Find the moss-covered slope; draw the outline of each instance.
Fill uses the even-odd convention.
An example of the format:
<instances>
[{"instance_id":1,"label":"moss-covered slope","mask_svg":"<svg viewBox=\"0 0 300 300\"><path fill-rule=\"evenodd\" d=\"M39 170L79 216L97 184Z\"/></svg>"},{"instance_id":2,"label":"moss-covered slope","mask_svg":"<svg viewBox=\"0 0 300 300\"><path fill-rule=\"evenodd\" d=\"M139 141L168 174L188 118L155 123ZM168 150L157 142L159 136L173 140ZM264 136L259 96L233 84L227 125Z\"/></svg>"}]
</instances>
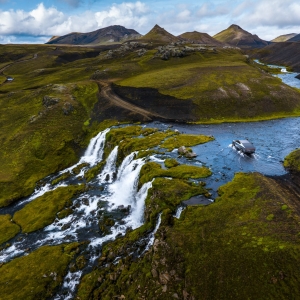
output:
<instances>
[{"instance_id":1,"label":"moss-covered slope","mask_svg":"<svg viewBox=\"0 0 300 300\"><path fill-rule=\"evenodd\" d=\"M62 282L67 270L69 264L76 254L79 244L77 243L66 245L52 246L46 246L42 247L28 255L14 260L1 266L0 279L0 296L2 300L21 299L48 299L54 296L56 290Z\"/></svg>"},{"instance_id":2,"label":"moss-covered slope","mask_svg":"<svg viewBox=\"0 0 300 300\"><path fill-rule=\"evenodd\" d=\"M284 299L292 295L296 298L300 296L300 290L298 284L300 262L299 249L299 218L293 202L293 198L287 197L280 185L274 180L256 173L252 174L240 174L236 175L233 181L220 188L220 195L215 204L205 207L188 207L179 220L174 220L166 209L163 213L162 224L156 236L153 248L142 258L134 259L130 256L119 261L118 265L105 268L102 264L112 259L117 250L110 246L99 263L102 267L84 277L79 289L78 296L82 299L109 299L118 295L123 295L127 298L166 299ZM156 194L150 193L150 199L156 198Z\"/></svg>"}]
</instances>

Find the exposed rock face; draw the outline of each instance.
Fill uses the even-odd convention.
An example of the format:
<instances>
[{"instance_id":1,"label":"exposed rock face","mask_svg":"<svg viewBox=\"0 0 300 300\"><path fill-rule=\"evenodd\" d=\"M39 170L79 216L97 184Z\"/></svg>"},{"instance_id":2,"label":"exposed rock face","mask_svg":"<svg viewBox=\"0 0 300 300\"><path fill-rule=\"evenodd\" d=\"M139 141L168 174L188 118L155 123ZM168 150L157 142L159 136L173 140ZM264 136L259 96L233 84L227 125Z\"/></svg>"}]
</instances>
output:
<instances>
[{"instance_id":1,"label":"exposed rock face","mask_svg":"<svg viewBox=\"0 0 300 300\"><path fill-rule=\"evenodd\" d=\"M131 41L132 42L127 42L125 43L121 46L114 50L110 50L107 52L106 53L104 57L102 55L102 58L106 59L110 59L116 57L121 57L125 55L126 53L131 52L136 52L139 57L143 56L147 51L146 47L148 46L148 43L143 43Z\"/></svg>"},{"instance_id":2,"label":"exposed rock face","mask_svg":"<svg viewBox=\"0 0 300 300\"><path fill-rule=\"evenodd\" d=\"M122 26L114 25L91 32L87 33L81 33L75 32L62 36L53 38L48 41L47 44L72 44L72 45L103 44L115 42L120 42L126 40L140 37L140 34L136 31L132 29L128 29Z\"/></svg>"},{"instance_id":3,"label":"exposed rock face","mask_svg":"<svg viewBox=\"0 0 300 300\"><path fill-rule=\"evenodd\" d=\"M202 52L211 51L216 52L216 48L209 48L197 45L193 46L188 46L184 45L184 42L181 42L177 43L172 43L168 45L164 46L159 46L156 53L154 57L159 57L163 60L168 60L172 57L184 57L192 53L197 52Z\"/></svg>"},{"instance_id":4,"label":"exposed rock face","mask_svg":"<svg viewBox=\"0 0 300 300\"><path fill-rule=\"evenodd\" d=\"M266 46L270 43L261 39L256 35L254 35L246 31L237 25L232 24L229 28L228 28L215 35L214 38L220 42L226 43L232 46L236 46L242 48L261 48Z\"/></svg>"},{"instance_id":5,"label":"exposed rock face","mask_svg":"<svg viewBox=\"0 0 300 300\"><path fill-rule=\"evenodd\" d=\"M47 96L44 96L42 101L44 106L48 108L59 103L60 99L58 98L53 97L49 96L45 95Z\"/></svg>"},{"instance_id":6,"label":"exposed rock face","mask_svg":"<svg viewBox=\"0 0 300 300\"><path fill-rule=\"evenodd\" d=\"M74 109L74 108L72 104L68 102L66 102L63 107L62 109L64 114L67 115L69 115Z\"/></svg>"}]
</instances>

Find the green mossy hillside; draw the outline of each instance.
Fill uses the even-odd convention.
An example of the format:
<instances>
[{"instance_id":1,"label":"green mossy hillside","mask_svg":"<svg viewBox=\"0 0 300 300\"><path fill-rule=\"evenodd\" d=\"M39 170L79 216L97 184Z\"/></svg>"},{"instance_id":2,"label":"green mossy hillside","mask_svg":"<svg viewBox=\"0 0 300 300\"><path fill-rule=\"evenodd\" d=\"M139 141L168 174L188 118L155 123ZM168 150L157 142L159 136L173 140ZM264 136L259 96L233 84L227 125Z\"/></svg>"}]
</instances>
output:
<instances>
[{"instance_id":1,"label":"green mossy hillside","mask_svg":"<svg viewBox=\"0 0 300 300\"><path fill-rule=\"evenodd\" d=\"M57 289L62 283L69 264L76 254L79 244L77 243L67 245L51 246L44 246L26 256L14 259L12 261L1 266L0 279L0 294L2 300L23 299L29 300L44 299L48 299L54 296Z\"/></svg>"},{"instance_id":2,"label":"green mossy hillside","mask_svg":"<svg viewBox=\"0 0 300 300\"><path fill-rule=\"evenodd\" d=\"M209 206L191 206L186 208L179 220L174 219L167 208L163 212L162 221L152 248L141 257L137 259L130 256L124 257L115 265L111 264L108 269L105 265L120 255L117 250L121 248L119 239L118 248L114 248L113 244L108 244L105 256L100 258L98 269L83 277L78 293L79 299L111 299L124 294L125 299L225 299L287 299L291 294L296 299L300 297L298 282L300 274L299 235L300 229L297 211L298 199L288 196L286 190L278 182L257 173L249 174L237 173L232 182L220 187L220 196L215 203ZM183 191L183 187L175 180L170 180L159 178L153 182L153 190L149 191L145 207L159 207L163 199L172 199L172 191Z\"/></svg>"},{"instance_id":3,"label":"green mossy hillside","mask_svg":"<svg viewBox=\"0 0 300 300\"><path fill-rule=\"evenodd\" d=\"M7 214L8 215L0 215L0 244L6 242L15 236L20 232L20 227L16 224L11 221L12 217L11 216Z\"/></svg>"},{"instance_id":4,"label":"green mossy hillside","mask_svg":"<svg viewBox=\"0 0 300 300\"><path fill-rule=\"evenodd\" d=\"M175 58L155 64L150 54L139 63L143 70L137 74L121 80L116 83L122 87L143 88L153 88L162 94L172 96L183 101L191 99L197 107L193 113L197 116L199 122L217 122L266 119L286 116L299 115L300 101L299 92L292 88L282 83L280 79L274 77L263 70L256 64L252 62L238 50L218 48L215 53L195 53L181 59ZM147 104L142 103L143 95L138 100L133 93L127 93L126 97L135 103L147 108Z\"/></svg>"},{"instance_id":5,"label":"green mossy hillside","mask_svg":"<svg viewBox=\"0 0 300 300\"><path fill-rule=\"evenodd\" d=\"M50 86L32 91L22 91L6 94L0 94L0 124L1 128L0 137L2 148L0 178L0 206L6 206L20 198L33 192L36 182L48 175L76 163L83 148L86 144L85 138L89 133L84 129L83 122L87 119L96 97L97 85L93 83L82 83L77 85L62 85ZM51 96L59 101L54 104L43 104L44 99Z\"/></svg>"},{"instance_id":6,"label":"green mossy hillside","mask_svg":"<svg viewBox=\"0 0 300 300\"><path fill-rule=\"evenodd\" d=\"M288 169L293 172L300 172L300 149L297 149L292 152L287 156L285 157L284 162L284 167Z\"/></svg>"},{"instance_id":7,"label":"green mossy hillside","mask_svg":"<svg viewBox=\"0 0 300 300\"><path fill-rule=\"evenodd\" d=\"M86 187L83 185L74 186L60 187L52 191L48 192L32 201L23 208L15 213L13 217L14 222L15 222L21 226L23 232L27 233L41 229L50 224L54 221L56 217L58 212L62 211L66 207L71 206L72 204L71 200L73 196L84 191Z\"/></svg>"}]
</instances>

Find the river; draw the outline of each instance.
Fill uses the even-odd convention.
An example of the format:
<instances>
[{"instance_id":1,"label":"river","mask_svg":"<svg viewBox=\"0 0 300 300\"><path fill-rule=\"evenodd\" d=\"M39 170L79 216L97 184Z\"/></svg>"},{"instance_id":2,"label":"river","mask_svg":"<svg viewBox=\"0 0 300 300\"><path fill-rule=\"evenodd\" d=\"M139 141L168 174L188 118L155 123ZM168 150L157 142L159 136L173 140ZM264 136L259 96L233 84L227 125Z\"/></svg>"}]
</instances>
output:
<instances>
[{"instance_id":1,"label":"river","mask_svg":"<svg viewBox=\"0 0 300 300\"><path fill-rule=\"evenodd\" d=\"M51 224L43 229L27 234L20 233L10 241L11 245L0 252L0 262L7 262L16 257L26 255L28 250L32 251L44 245L55 245L67 242L91 240L89 246L90 260L83 272L91 270L97 258L100 254L103 243L114 239L120 235L124 235L128 229L135 229L143 224L144 205L148 190L152 187L152 183L148 182L138 191L138 183L139 173L146 159L135 159L134 152L127 156L117 169L116 164L118 146L111 151L102 172L89 184L89 190L79 195L73 202L73 213L61 220L57 219ZM205 180L212 195L210 200L199 199L199 203L210 204L217 195L217 190L219 186L231 181L236 172L259 172L266 175L277 176L287 174L282 164L285 156L300 145L300 118L288 118L259 122L237 123L228 123L213 125L194 125L172 124L173 129L183 133L211 135L215 137L214 141L193 147L193 151L197 154L197 158L190 160L183 157L178 157L177 148L172 151L154 155L147 159L163 164L165 158L176 158L180 163L209 167L214 174ZM105 138L109 128L92 139L86 151L77 164L56 174L49 176L43 180L43 185L36 190L32 195L9 207L0 209L1 214L12 214L48 191L71 184L78 184L82 182L81 176L90 168L94 166L102 160L105 144ZM76 288L82 275L82 270L74 273L69 272L65 278L63 286L54 299L73 299ZM233 139L249 139L256 148L256 153L250 156L239 153L231 144ZM82 164L87 163L90 167L84 167L78 175L74 174L69 178L55 186L51 185L52 180ZM98 220L106 216L113 218L115 223L108 233L100 232ZM161 221L158 217L156 228L146 238L144 251L150 247L154 240L154 233L158 228ZM170 124L155 122L142 126L149 127L156 127L162 130L169 128ZM179 207L175 216L179 218L183 207ZM283 76L288 76L285 71Z\"/></svg>"}]
</instances>

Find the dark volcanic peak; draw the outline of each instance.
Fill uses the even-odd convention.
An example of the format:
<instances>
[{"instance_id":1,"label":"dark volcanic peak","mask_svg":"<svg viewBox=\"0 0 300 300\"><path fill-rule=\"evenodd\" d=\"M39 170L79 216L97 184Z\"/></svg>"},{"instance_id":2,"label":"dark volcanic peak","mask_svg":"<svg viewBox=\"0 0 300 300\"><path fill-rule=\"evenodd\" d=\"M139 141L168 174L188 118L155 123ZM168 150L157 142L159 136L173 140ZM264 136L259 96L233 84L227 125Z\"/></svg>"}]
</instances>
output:
<instances>
[{"instance_id":1,"label":"dark volcanic peak","mask_svg":"<svg viewBox=\"0 0 300 300\"><path fill-rule=\"evenodd\" d=\"M224 44L216 40L208 34L195 31L192 32L187 32L180 35L177 37L189 42L199 44L205 44L207 45L220 46Z\"/></svg>"},{"instance_id":2,"label":"dark volcanic peak","mask_svg":"<svg viewBox=\"0 0 300 300\"><path fill-rule=\"evenodd\" d=\"M246 31L239 26L234 24L214 36L215 39L221 42L229 44L229 45L238 47L243 48L260 48L268 45L269 43L268 42L261 39L256 35L254 35Z\"/></svg>"},{"instance_id":3,"label":"dark volcanic peak","mask_svg":"<svg viewBox=\"0 0 300 300\"><path fill-rule=\"evenodd\" d=\"M70 33L66 35L50 39L46 44L60 44L83 45L89 45L89 44L93 45L106 44L118 42L121 42L127 39L135 38L140 37L140 34L136 31L132 29L128 29L122 26L118 25L114 25L105 28L99 29L95 31L87 33L80 33L76 32Z\"/></svg>"},{"instance_id":4,"label":"dark volcanic peak","mask_svg":"<svg viewBox=\"0 0 300 300\"><path fill-rule=\"evenodd\" d=\"M283 42L287 41L291 39L297 35L297 33L293 33L289 34L281 35L272 40L271 42Z\"/></svg>"},{"instance_id":5,"label":"dark volcanic peak","mask_svg":"<svg viewBox=\"0 0 300 300\"><path fill-rule=\"evenodd\" d=\"M172 42L177 42L181 39L173 35L167 31L163 28L156 24L148 33L141 38L141 39L150 41L163 42L167 42L165 43Z\"/></svg>"},{"instance_id":6,"label":"dark volcanic peak","mask_svg":"<svg viewBox=\"0 0 300 300\"><path fill-rule=\"evenodd\" d=\"M287 41L289 42L299 42L300 40L300 34L295 35L293 38L292 38Z\"/></svg>"}]
</instances>

